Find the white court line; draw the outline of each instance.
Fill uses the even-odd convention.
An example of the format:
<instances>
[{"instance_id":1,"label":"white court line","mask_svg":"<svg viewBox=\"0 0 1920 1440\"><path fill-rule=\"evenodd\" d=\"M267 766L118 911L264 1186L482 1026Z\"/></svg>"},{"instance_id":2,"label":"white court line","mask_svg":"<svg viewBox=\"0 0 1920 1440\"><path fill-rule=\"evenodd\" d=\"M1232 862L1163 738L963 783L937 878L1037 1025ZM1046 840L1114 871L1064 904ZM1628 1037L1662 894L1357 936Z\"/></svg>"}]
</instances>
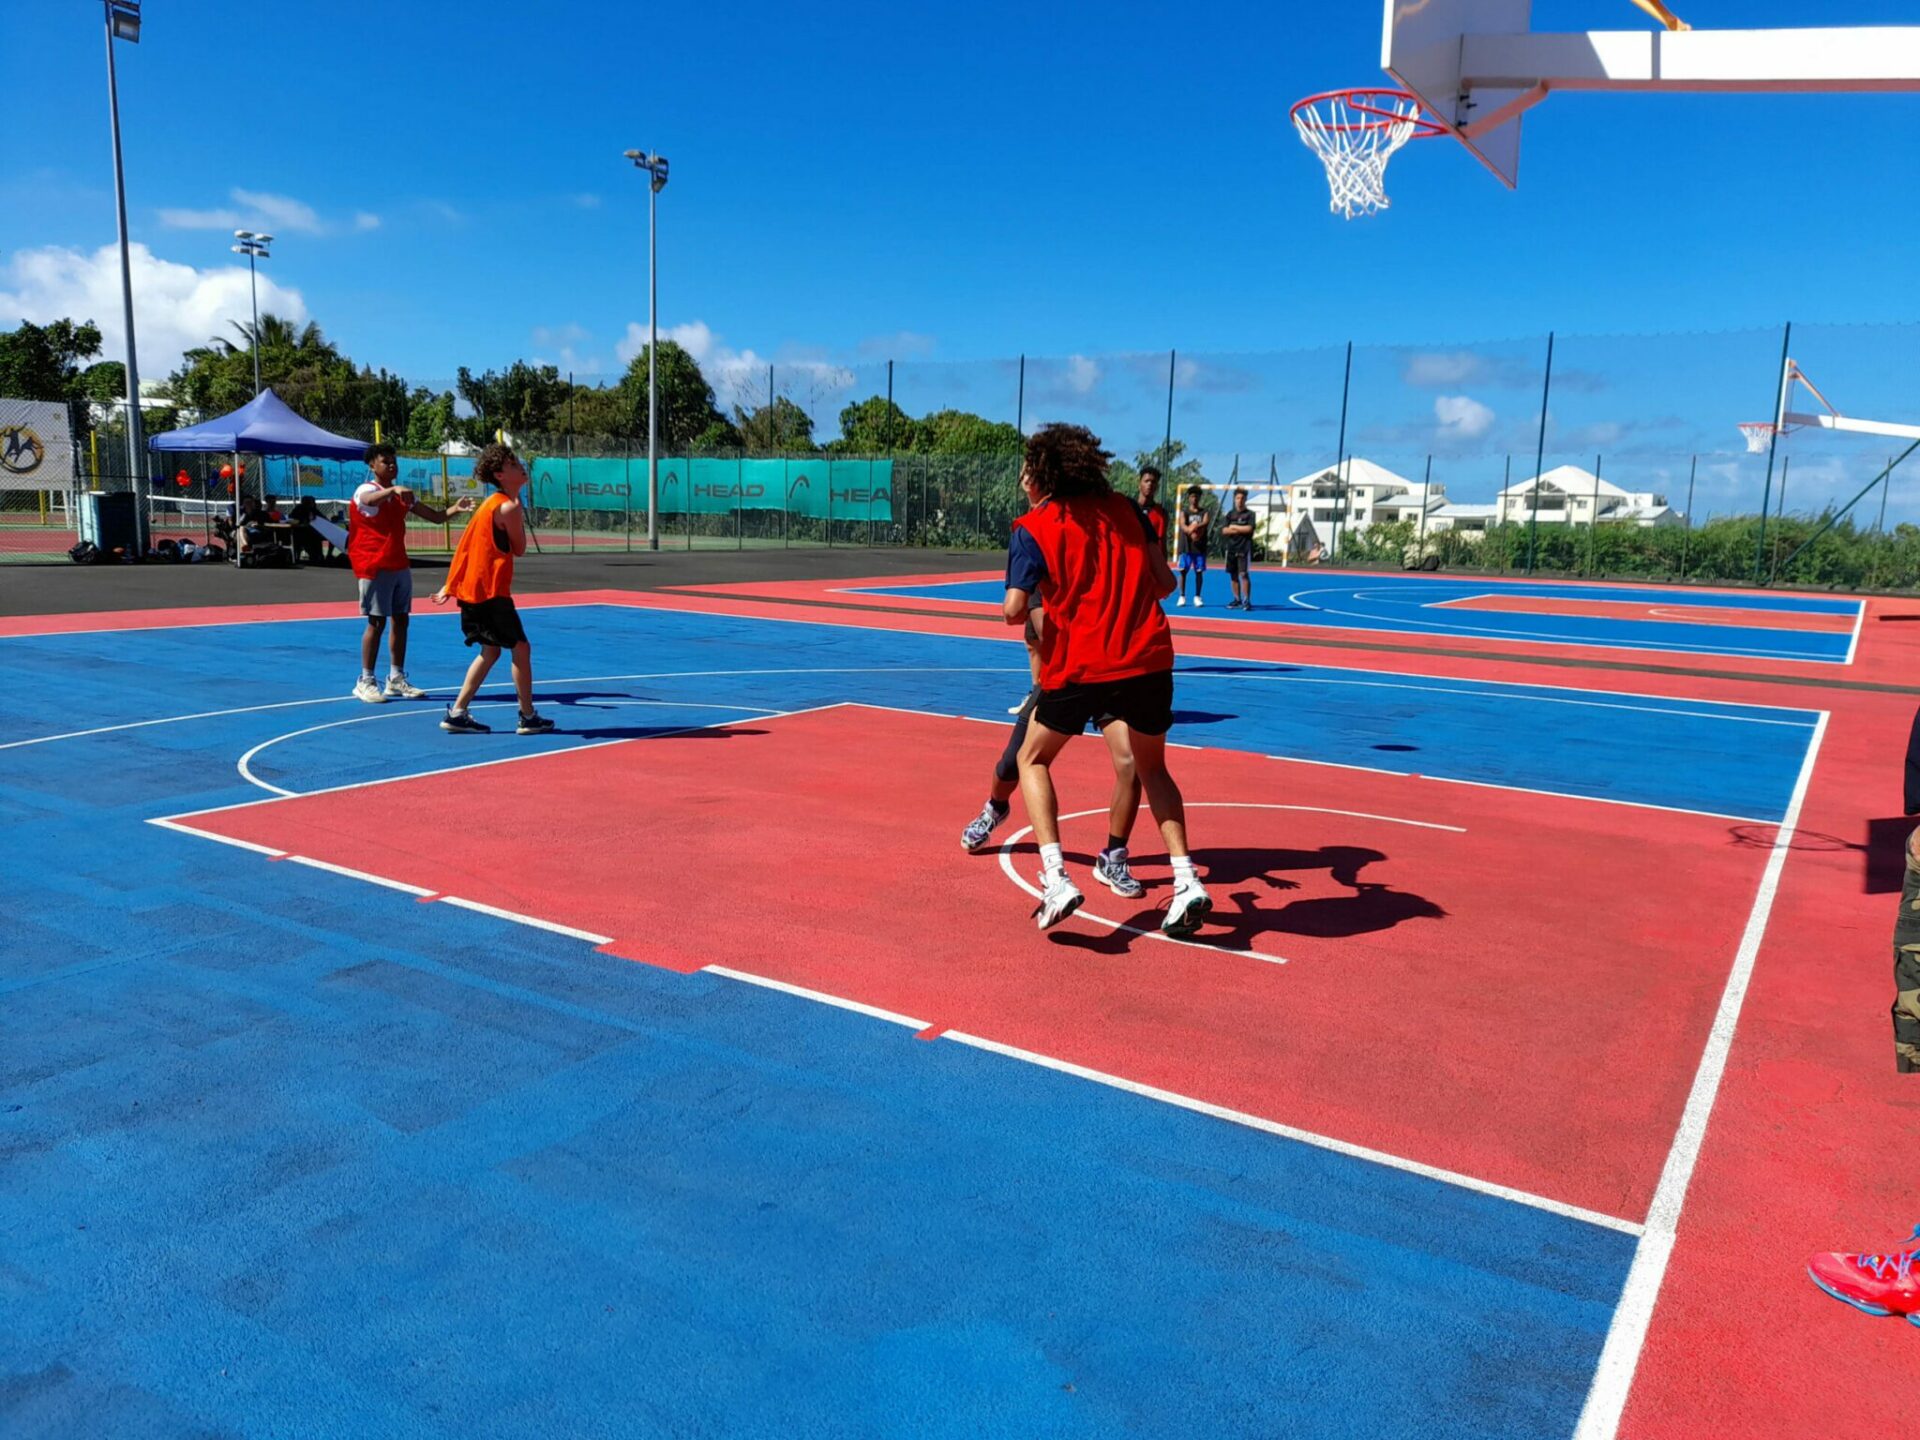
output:
<instances>
[{"instance_id":1,"label":"white court line","mask_svg":"<svg viewBox=\"0 0 1920 1440\"><path fill-rule=\"evenodd\" d=\"M718 965L703 966L705 972L870 1017L917 1031L928 1029L930 1022L912 1018L888 1010L777 980Z\"/></svg>"},{"instance_id":2,"label":"white court line","mask_svg":"<svg viewBox=\"0 0 1920 1440\"><path fill-rule=\"evenodd\" d=\"M876 666L868 667L794 667L654 672L547 678L538 683L549 689L556 686L660 679L800 675L868 674L1027 673L1026 667L998 666L961 667L951 666ZM316 705L360 703L350 692L309 699L244 706L121 723L0 743L0 751L161 725ZM483 683L480 690L509 689L515 682L507 680ZM611 609L629 609L634 607L607 606ZM448 686L449 698L457 687Z\"/></svg>"},{"instance_id":3,"label":"white court line","mask_svg":"<svg viewBox=\"0 0 1920 1440\"><path fill-rule=\"evenodd\" d=\"M318 616L237 616L222 620L169 622L165 624L106 626L0 635L0 641L57 639L72 636L107 634L123 634L273 624L362 622L366 618L347 608L343 614ZM609 608L631 608L601 599L526 606L530 610L556 610L605 606ZM415 617L435 615L432 610L412 611ZM350 600L342 603L349 608L354 603ZM323 601L291 603L333 603ZM40 617L12 617L26 619Z\"/></svg>"},{"instance_id":4,"label":"white court line","mask_svg":"<svg viewBox=\"0 0 1920 1440\"><path fill-rule=\"evenodd\" d=\"M1344 629L1369 628L1377 632L1399 626L1466 637L1490 638L1511 643L1537 643L1556 646L1633 652L1769 659L1792 663L1845 664L1842 658L1791 652L1634 640L1630 643L1599 638L1475 626L1342 609L1331 605L1314 605L1303 598L1309 595L1330 595L1365 603L1366 590L1351 588L1326 587L1292 592L1287 599L1317 613L1373 622L1367 627L1340 626ZM1425 608L1410 600L1381 600L1378 604L1397 604Z\"/></svg>"},{"instance_id":5,"label":"white court line","mask_svg":"<svg viewBox=\"0 0 1920 1440\"><path fill-rule=\"evenodd\" d=\"M289 862L345 877L388 888L420 898L432 896L435 891L360 870L291 853L287 858Z\"/></svg>"},{"instance_id":6,"label":"white court line","mask_svg":"<svg viewBox=\"0 0 1920 1440\"><path fill-rule=\"evenodd\" d=\"M1338 762L1287 755L1274 754L1264 757L1277 762L1310 765L1384 775L1405 779L1429 780L1439 783L1534 795L1560 800L1597 803L1668 813L1698 816L1713 819L1768 826L1779 824L1777 820L1587 794L1577 794L1495 782L1401 770L1344 762ZM1823 725L1827 712L1817 712ZM1817 736L1821 728L1818 724L1813 730Z\"/></svg>"},{"instance_id":7,"label":"white court line","mask_svg":"<svg viewBox=\"0 0 1920 1440\"><path fill-rule=\"evenodd\" d=\"M1867 607L1864 601L1858 602L1852 636L1850 640L1844 663L1850 666L1854 663Z\"/></svg>"},{"instance_id":8,"label":"white court line","mask_svg":"<svg viewBox=\"0 0 1920 1440\"><path fill-rule=\"evenodd\" d=\"M1644 1235L1635 1252L1574 1440L1609 1440L1617 1433L1674 1244L1682 1208L1699 1157L1740 1016L1824 736L1826 718L1823 714L1803 761L1784 820L1780 823L1671 1147L1650 1205Z\"/></svg>"},{"instance_id":9,"label":"white court line","mask_svg":"<svg viewBox=\"0 0 1920 1440\"><path fill-rule=\"evenodd\" d=\"M238 772L248 783L282 797L292 797L302 793L284 788L262 779L251 770L251 762L262 752L283 742L329 729L393 719L427 717L439 723L439 713L423 706L406 706L399 709L355 716L308 727L270 738L244 753L235 764ZM722 705L709 703L610 699L600 703L609 707L618 706L724 710L745 714L761 715L775 713L768 707ZM509 699L472 705L472 709L503 709L518 703ZM684 732L676 730L649 737L619 737L624 738L665 738ZM558 753L558 749L588 748L574 745L540 753Z\"/></svg>"},{"instance_id":10,"label":"white court line","mask_svg":"<svg viewBox=\"0 0 1920 1440\"><path fill-rule=\"evenodd\" d=\"M617 737L580 744L525 751L516 755L503 756L433 769L348 783L305 792L282 792L260 799L195 811L183 812L175 819L217 814L296 799L340 793L500 765L581 753L609 746L631 743L636 737ZM757 718L783 718L839 708L849 702L833 703L788 711L761 712ZM675 734L686 734L717 727L708 725L690 727ZM671 738L665 734L647 738Z\"/></svg>"},{"instance_id":11,"label":"white court line","mask_svg":"<svg viewBox=\"0 0 1920 1440\"><path fill-rule=\"evenodd\" d=\"M438 894L437 902L519 924L578 939L591 944L604 945L613 943L612 938L521 913L503 909L453 895ZM401 889L412 889L397 882L385 882ZM436 892L422 890L418 892L421 896L432 895Z\"/></svg>"},{"instance_id":12,"label":"white court line","mask_svg":"<svg viewBox=\"0 0 1920 1440\"><path fill-rule=\"evenodd\" d=\"M287 852L276 848L227 836L204 831L179 823L174 818L149 818L146 823L200 840L210 840L277 859L285 858Z\"/></svg>"},{"instance_id":13,"label":"white court line","mask_svg":"<svg viewBox=\"0 0 1920 1440\"><path fill-rule=\"evenodd\" d=\"M1170 936L1157 929L1146 929L1098 915L1082 907L1074 914L1115 930L1176 945L1282 965L1290 963L1287 958L1248 948L1241 950L1202 941ZM1213 802L1187 801L1187 809L1225 808L1306 812L1370 820L1462 834L1468 833L1462 827L1316 806L1243 802ZM1014 884L1036 900L1042 898L1042 892L1018 874L1012 859L1012 848L1033 832L1030 824L1011 834L1000 846L998 856L1001 869ZM1107 813L1107 806L1059 815L1059 822Z\"/></svg>"},{"instance_id":14,"label":"white court line","mask_svg":"<svg viewBox=\"0 0 1920 1440\"><path fill-rule=\"evenodd\" d=\"M1317 1148L1629 1235L1640 1236L1643 1228L1635 1222L1308 1131L1022 1049L960 1031L948 1029L943 1038L981 1050L1014 1059Z\"/></svg>"}]
</instances>

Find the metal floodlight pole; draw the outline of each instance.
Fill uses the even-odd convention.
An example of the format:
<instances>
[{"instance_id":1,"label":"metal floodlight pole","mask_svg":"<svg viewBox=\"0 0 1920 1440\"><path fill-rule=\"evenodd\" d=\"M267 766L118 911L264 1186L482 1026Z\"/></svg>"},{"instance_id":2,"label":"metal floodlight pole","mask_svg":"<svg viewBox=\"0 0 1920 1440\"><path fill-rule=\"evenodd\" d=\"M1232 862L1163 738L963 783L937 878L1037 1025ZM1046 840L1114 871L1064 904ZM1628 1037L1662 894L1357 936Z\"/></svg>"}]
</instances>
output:
<instances>
[{"instance_id":1,"label":"metal floodlight pole","mask_svg":"<svg viewBox=\"0 0 1920 1440\"><path fill-rule=\"evenodd\" d=\"M628 150L623 155L649 176L649 218L648 251L649 267L648 430L648 549L659 549L658 518L658 453L657 276L657 196L668 181L669 163L664 156L639 150Z\"/></svg>"},{"instance_id":2,"label":"metal floodlight pole","mask_svg":"<svg viewBox=\"0 0 1920 1440\"><path fill-rule=\"evenodd\" d=\"M1680 579L1685 579L1689 559L1695 484L1697 476L1697 454L1691 460L1685 515L1680 573Z\"/></svg>"},{"instance_id":3,"label":"metal floodlight pole","mask_svg":"<svg viewBox=\"0 0 1920 1440\"><path fill-rule=\"evenodd\" d=\"M125 366L130 477L135 496L136 544L144 554L147 526L144 475L145 443L139 399L134 308L131 283L130 256L114 43L117 38L138 44L140 33L140 0L105 0L104 9L113 160L126 342Z\"/></svg>"},{"instance_id":4,"label":"metal floodlight pole","mask_svg":"<svg viewBox=\"0 0 1920 1440\"><path fill-rule=\"evenodd\" d=\"M269 246L274 239L273 235L236 229L234 236L238 243L229 247L233 252L245 254L249 260L252 325L250 347L252 353L254 377L254 392L257 397L261 393L260 344L256 259L271 258Z\"/></svg>"}]
</instances>

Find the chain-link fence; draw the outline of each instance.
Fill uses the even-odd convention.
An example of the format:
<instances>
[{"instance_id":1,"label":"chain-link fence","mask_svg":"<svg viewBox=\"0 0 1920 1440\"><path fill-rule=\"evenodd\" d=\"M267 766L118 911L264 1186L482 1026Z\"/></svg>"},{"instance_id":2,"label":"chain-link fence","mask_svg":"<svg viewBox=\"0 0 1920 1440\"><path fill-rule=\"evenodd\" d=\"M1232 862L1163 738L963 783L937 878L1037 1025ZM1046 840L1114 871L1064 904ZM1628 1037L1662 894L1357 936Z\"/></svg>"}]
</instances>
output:
<instances>
[{"instance_id":1,"label":"chain-link fence","mask_svg":"<svg viewBox=\"0 0 1920 1440\"><path fill-rule=\"evenodd\" d=\"M1089 424L1124 462L1115 477L1130 490L1134 466L1158 464L1166 506L1197 484L1213 509L1245 487L1265 553L1297 563L1413 566L1877 587L1920 586L1920 465L1904 437L1806 427L1753 454L1736 426L1775 418L1788 354L1844 416L1900 426L1920 422L1910 377L1920 371L1920 325L1803 326L1692 334L1536 337L1468 344L1341 346L1247 354L1129 354L958 361L709 363L704 378L746 449L665 445L648 482L644 394L629 378L566 377L584 412L623 434L574 425L569 402L552 430L511 436L534 478L529 508L543 553L644 549L650 538L675 549L867 545L999 548L1017 508L1020 437L1052 419ZM360 466L249 459L246 476L220 474L232 456L156 461L146 481L150 535L199 526L204 536L237 495L315 500L323 516L343 509ZM0 558L59 558L80 539L89 504L60 488L0 488ZM87 416L79 491L131 488L113 416ZM471 454L408 455L402 475L435 504L472 492ZM420 524L414 542L425 551L449 546L455 526ZM311 416L335 433L363 434L353 417ZM1818 403L1797 391L1792 409Z\"/></svg>"}]
</instances>

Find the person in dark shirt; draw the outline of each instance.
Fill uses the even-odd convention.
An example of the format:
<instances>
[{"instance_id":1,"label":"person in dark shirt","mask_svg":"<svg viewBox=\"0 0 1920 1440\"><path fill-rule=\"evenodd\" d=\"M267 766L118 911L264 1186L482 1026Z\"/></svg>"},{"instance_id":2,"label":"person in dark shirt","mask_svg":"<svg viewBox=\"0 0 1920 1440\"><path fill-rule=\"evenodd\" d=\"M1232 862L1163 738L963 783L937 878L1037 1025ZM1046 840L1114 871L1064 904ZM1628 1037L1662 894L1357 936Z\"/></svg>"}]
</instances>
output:
<instances>
[{"instance_id":1,"label":"person in dark shirt","mask_svg":"<svg viewBox=\"0 0 1920 1440\"><path fill-rule=\"evenodd\" d=\"M1153 466L1147 466L1139 472L1137 487L1137 504L1152 528L1163 556L1165 553L1167 517L1157 498L1158 490L1161 480L1161 472Z\"/></svg>"},{"instance_id":2,"label":"person in dark shirt","mask_svg":"<svg viewBox=\"0 0 1920 1440\"><path fill-rule=\"evenodd\" d=\"M1222 530L1226 568L1233 595L1228 608L1251 609L1250 565L1254 534L1257 527L1256 516L1247 506L1248 490L1240 486L1233 491L1233 508L1223 517Z\"/></svg>"},{"instance_id":3,"label":"person in dark shirt","mask_svg":"<svg viewBox=\"0 0 1920 1440\"><path fill-rule=\"evenodd\" d=\"M1187 581L1191 574L1194 581L1194 607L1203 608L1202 591L1206 566L1211 516L1205 508L1202 488L1194 484L1188 488L1180 509L1178 554L1179 588L1178 606L1186 606Z\"/></svg>"}]
</instances>

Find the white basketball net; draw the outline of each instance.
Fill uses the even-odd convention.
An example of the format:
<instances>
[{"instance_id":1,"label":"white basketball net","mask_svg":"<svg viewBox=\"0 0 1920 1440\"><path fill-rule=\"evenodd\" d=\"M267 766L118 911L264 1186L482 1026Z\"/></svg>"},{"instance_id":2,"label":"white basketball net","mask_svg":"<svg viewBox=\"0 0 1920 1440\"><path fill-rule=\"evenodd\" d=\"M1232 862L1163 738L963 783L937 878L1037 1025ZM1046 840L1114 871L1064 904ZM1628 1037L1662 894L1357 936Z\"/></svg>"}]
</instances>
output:
<instances>
[{"instance_id":1,"label":"white basketball net","mask_svg":"<svg viewBox=\"0 0 1920 1440\"><path fill-rule=\"evenodd\" d=\"M1348 219L1377 212L1390 206L1383 181L1389 160L1421 127L1420 106L1411 96L1401 97L1384 92L1365 95L1366 110L1356 109L1346 94L1338 94L1303 103L1291 113L1299 137L1324 163L1331 193L1330 210Z\"/></svg>"},{"instance_id":2,"label":"white basketball net","mask_svg":"<svg viewBox=\"0 0 1920 1440\"><path fill-rule=\"evenodd\" d=\"M1739 428L1746 440L1748 452L1756 454L1767 452L1771 446L1776 428L1774 424L1767 422L1739 423Z\"/></svg>"}]
</instances>

